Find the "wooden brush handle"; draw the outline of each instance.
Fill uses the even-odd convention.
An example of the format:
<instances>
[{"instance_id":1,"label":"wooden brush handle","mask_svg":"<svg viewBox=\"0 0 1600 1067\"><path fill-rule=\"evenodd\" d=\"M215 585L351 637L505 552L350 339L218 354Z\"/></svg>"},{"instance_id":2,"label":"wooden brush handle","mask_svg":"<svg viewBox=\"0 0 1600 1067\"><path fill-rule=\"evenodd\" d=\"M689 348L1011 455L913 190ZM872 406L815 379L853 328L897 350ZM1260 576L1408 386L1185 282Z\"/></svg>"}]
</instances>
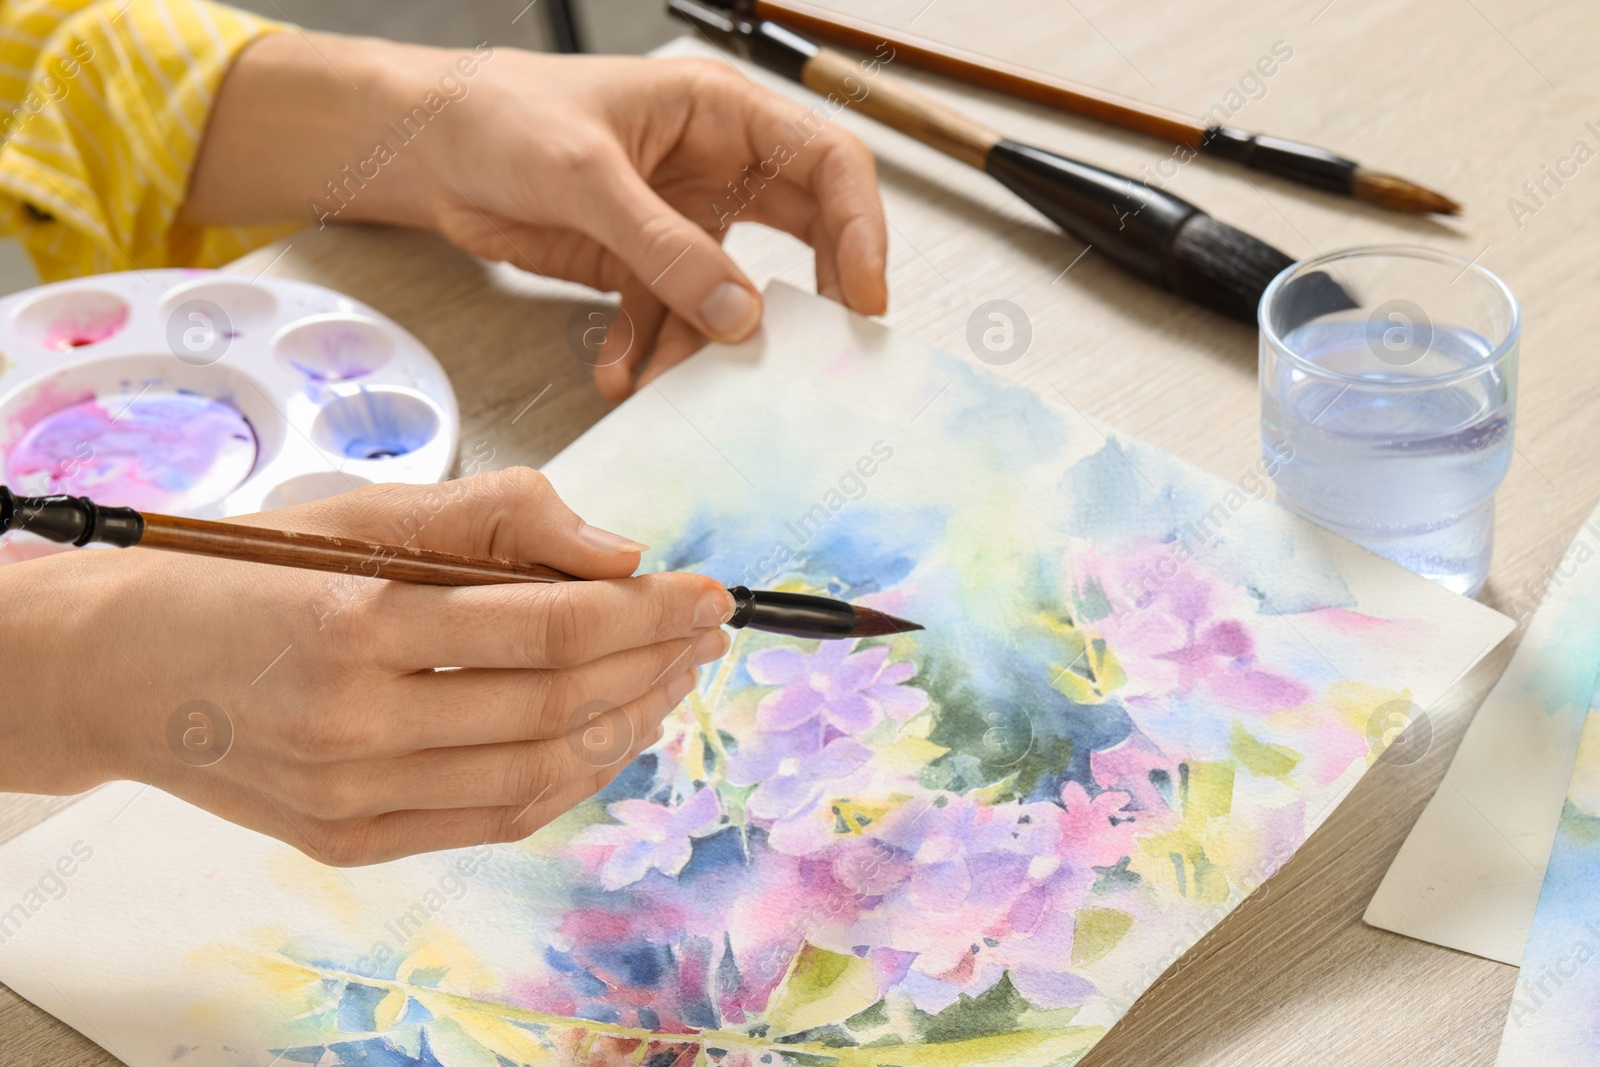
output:
<instances>
[{"instance_id":1,"label":"wooden brush handle","mask_svg":"<svg viewBox=\"0 0 1600 1067\"><path fill-rule=\"evenodd\" d=\"M804 64L801 80L806 87L821 95L834 97L872 118L976 168L983 169L990 149L1002 138L998 131L979 123L909 87L880 76L867 77L857 63L843 54L825 48Z\"/></svg>"},{"instance_id":2,"label":"wooden brush handle","mask_svg":"<svg viewBox=\"0 0 1600 1067\"><path fill-rule=\"evenodd\" d=\"M314 534L285 531L146 513L138 547L172 550L194 554L420 584L462 586L533 582L560 582L581 580L574 576L544 565L465 555Z\"/></svg>"},{"instance_id":3,"label":"wooden brush handle","mask_svg":"<svg viewBox=\"0 0 1600 1067\"><path fill-rule=\"evenodd\" d=\"M892 30L838 11L822 9L799 0L755 0L752 14L848 47L874 53L883 43L894 48L893 59L982 87L1002 92L1128 129L1199 149L1207 127L1194 117L944 44L900 30Z\"/></svg>"}]
</instances>

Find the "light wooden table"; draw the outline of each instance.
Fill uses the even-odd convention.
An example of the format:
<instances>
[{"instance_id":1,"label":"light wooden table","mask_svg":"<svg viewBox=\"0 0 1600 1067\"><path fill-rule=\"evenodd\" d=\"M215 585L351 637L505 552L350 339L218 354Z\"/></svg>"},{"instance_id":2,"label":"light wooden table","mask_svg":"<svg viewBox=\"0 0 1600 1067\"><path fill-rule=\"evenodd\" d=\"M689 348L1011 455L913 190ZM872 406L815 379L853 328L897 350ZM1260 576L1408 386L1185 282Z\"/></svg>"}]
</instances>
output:
<instances>
[{"instance_id":1,"label":"light wooden table","mask_svg":"<svg viewBox=\"0 0 1600 1067\"><path fill-rule=\"evenodd\" d=\"M1075 0L996 5L988 0L882 0L872 12L879 20L1198 114L1220 100L1278 40L1294 51L1232 122L1314 142L1437 186L1464 200L1468 214L1450 223L1400 217L1217 163L1186 165L1169 187L1296 255L1367 242L1423 242L1474 257L1506 278L1526 310L1516 458L1499 497L1498 548L1485 601L1503 608L1545 578L1600 492L1597 455L1600 313L1600 161L1589 162L1532 201L1521 187L1573 152L1576 139L1600 152L1600 10L1582 0L1439 0L1403 5L1381 0L1190 1L1181 5ZM1407 767L1378 766L1292 860L1266 886L1187 954L1084 1061L1084 1067L1315 1064L1464 1067L1492 1062L1516 974L1512 968L1365 927L1359 917L1403 837L1442 776L1470 713L1506 662L1510 641L1432 709L1437 735L1426 759ZM968 316L981 301L1003 297L1021 306L1033 323L1032 351L1005 372L1040 390L1059 386L1086 417L1123 429L1232 479L1256 464L1255 334L1130 280L974 172L849 114L839 120L878 149L892 245L890 325L945 349L960 350ZM462 402L464 449L487 441L500 463L542 464L605 411L563 339L575 291L470 260L429 235L373 229L305 233L248 257L241 267L295 277L338 288L381 309L414 332L448 367ZM1167 158L1162 145L990 95L957 88L889 66L1017 136L1132 173ZM0 1062L62 1066L116 1062L89 1041L0 988ZM787 237L750 230L729 241L753 276L809 283L810 255ZM0 838L12 836L64 801L0 796ZM1538 210L1514 219L1508 197Z\"/></svg>"}]
</instances>

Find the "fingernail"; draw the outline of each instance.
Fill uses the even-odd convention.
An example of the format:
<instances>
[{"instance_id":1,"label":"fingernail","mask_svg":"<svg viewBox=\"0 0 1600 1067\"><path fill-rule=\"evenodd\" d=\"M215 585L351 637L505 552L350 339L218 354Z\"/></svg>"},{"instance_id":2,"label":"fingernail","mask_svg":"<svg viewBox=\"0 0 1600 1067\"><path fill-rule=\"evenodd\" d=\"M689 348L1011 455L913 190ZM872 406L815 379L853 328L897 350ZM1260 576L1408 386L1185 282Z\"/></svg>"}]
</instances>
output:
<instances>
[{"instance_id":1,"label":"fingernail","mask_svg":"<svg viewBox=\"0 0 1600 1067\"><path fill-rule=\"evenodd\" d=\"M698 682L698 669L692 668L673 678L667 685L666 690L669 706L676 706L695 686Z\"/></svg>"},{"instance_id":2,"label":"fingernail","mask_svg":"<svg viewBox=\"0 0 1600 1067\"><path fill-rule=\"evenodd\" d=\"M579 528L577 532L579 539L591 547L604 552L642 552L647 550L649 546L632 540L615 533L584 523Z\"/></svg>"},{"instance_id":3,"label":"fingernail","mask_svg":"<svg viewBox=\"0 0 1600 1067\"><path fill-rule=\"evenodd\" d=\"M733 282L725 281L716 286L703 300L699 309L704 324L710 334L717 340L732 341L743 339L755 328L759 321L761 312L759 301L749 290Z\"/></svg>"},{"instance_id":4,"label":"fingernail","mask_svg":"<svg viewBox=\"0 0 1600 1067\"><path fill-rule=\"evenodd\" d=\"M719 627L704 634L696 641L691 650L690 661L696 665L708 663L721 658L731 646L731 636L724 630Z\"/></svg>"},{"instance_id":5,"label":"fingernail","mask_svg":"<svg viewBox=\"0 0 1600 1067\"><path fill-rule=\"evenodd\" d=\"M697 603L692 624L694 629L703 629L714 626L719 626L731 617L735 609L733 598L726 590L721 588L706 592Z\"/></svg>"}]
</instances>

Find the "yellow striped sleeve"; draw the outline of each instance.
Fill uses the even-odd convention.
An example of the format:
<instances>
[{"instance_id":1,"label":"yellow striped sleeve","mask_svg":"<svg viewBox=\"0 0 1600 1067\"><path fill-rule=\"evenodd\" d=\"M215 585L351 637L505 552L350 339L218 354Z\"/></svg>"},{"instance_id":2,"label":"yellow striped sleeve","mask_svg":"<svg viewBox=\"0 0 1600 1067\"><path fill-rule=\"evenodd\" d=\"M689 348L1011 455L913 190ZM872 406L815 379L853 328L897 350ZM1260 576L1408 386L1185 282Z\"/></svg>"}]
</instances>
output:
<instances>
[{"instance_id":1,"label":"yellow striped sleeve","mask_svg":"<svg viewBox=\"0 0 1600 1067\"><path fill-rule=\"evenodd\" d=\"M177 222L214 98L233 59L247 43L282 26L205 0L0 0L0 232L19 237L44 280L110 271L171 266L215 267L299 227L294 226L198 227Z\"/></svg>"}]
</instances>

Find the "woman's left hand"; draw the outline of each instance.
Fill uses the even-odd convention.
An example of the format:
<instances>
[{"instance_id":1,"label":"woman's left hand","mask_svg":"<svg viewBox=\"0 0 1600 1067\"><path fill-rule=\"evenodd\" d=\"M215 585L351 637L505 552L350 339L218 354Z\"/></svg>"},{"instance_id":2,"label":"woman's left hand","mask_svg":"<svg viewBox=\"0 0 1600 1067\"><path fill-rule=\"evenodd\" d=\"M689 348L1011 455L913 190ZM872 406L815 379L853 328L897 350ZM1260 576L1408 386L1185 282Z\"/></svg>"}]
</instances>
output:
<instances>
[{"instance_id":1,"label":"woman's left hand","mask_svg":"<svg viewBox=\"0 0 1600 1067\"><path fill-rule=\"evenodd\" d=\"M886 309L886 234L871 152L828 119L826 107L807 108L756 86L725 61L554 56L509 49L446 50L330 36L282 33L259 40L244 51L223 85L185 210L188 221L267 221L240 217L240 197L252 196L256 212L291 188L297 209L320 194L343 221L385 221L437 229L470 253L621 294L621 311L595 352L586 352L602 395L619 400L711 339L738 342L756 331L761 316L760 294L720 244L733 221L759 221L790 233L814 248L818 291L865 315ZM345 203L327 199L324 181L340 182L342 166L374 158L373 136L400 144L395 133L416 110L419 135L392 151ZM295 144L292 153L266 149L288 115L295 121L279 135ZM321 115L308 121L305 111L320 104ZM366 91L351 94L342 75Z\"/></svg>"}]
</instances>

